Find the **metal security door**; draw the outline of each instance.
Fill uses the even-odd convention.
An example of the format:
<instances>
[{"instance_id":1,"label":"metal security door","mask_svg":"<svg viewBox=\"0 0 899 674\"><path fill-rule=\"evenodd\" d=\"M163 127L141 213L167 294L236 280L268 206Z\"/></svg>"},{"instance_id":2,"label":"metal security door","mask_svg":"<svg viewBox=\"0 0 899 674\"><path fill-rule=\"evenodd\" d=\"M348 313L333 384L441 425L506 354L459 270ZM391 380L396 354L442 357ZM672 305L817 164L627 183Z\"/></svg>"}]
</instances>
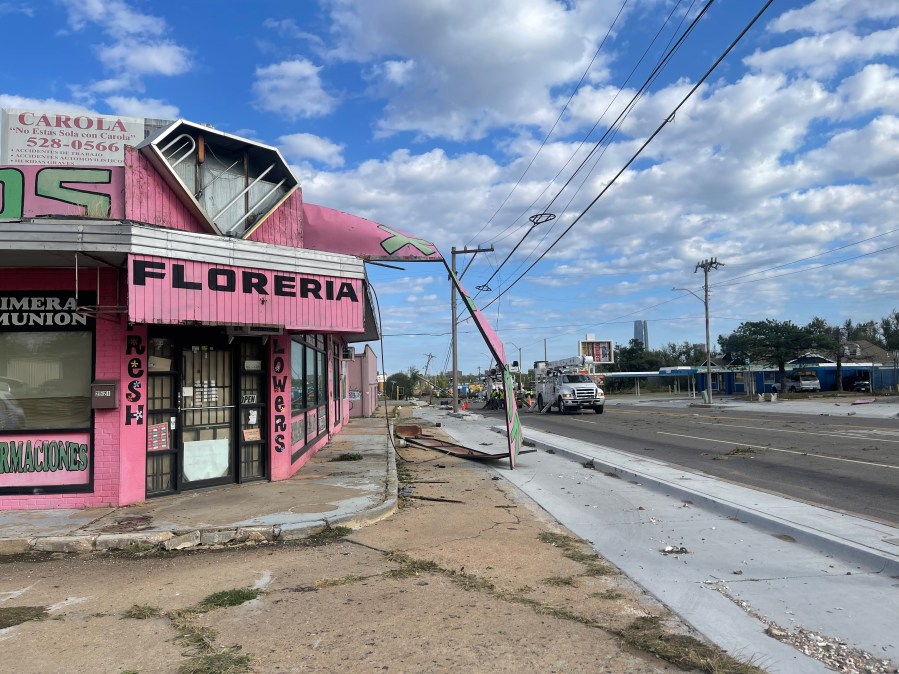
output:
<instances>
[{"instance_id":1,"label":"metal security door","mask_svg":"<svg viewBox=\"0 0 899 674\"><path fill-rule=\"evenodd\" d=\"M182 385L180 393L181 437L181 485L184 489L236 482L235 457L234 420L235 404L233 394L232 349L218 349L205 346L192 346L182 349Z\"/></svg>"}]
</instances>

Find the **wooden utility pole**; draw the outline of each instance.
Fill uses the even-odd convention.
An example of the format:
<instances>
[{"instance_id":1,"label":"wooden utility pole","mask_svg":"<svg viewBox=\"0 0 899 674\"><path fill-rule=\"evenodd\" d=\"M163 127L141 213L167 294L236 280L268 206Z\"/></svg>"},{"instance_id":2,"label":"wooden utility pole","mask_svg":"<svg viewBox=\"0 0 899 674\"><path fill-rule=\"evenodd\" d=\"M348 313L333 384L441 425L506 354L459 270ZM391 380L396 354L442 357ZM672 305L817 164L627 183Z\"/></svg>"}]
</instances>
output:
<instances>
[{"instance_id":1,"label":"wooden utility pole","mask_svg":"<svg viewBox=\"0 0 899 674\"><path fill-rule=\"evenodd\" d=\"M458 388L456 377L458 366L457 329L456 288L457 277L456 272L457 268L456 263L456 258L458 254L464 254L486 252L493 252L493 245L488 248L465 249L457 250L455 246L451 248L451 309L452 331L452 368L451 383L453 391L452 402L452 408L453 412L458 412Z\"/></svg>"},{"instance_id":2,"label":"wooden utility pole","mask_svg":"<svg viewBox=\"0 0 899 674\"><path fill-rule=\"evenodd\" d=\"M708 402L712 403L713 395L711 373L710 327L709 312L709 284L708 277L710 269L717 269L724 264L719 262L716 258L711 258L697 263L693 273L695 273L702 268L704 272L704 296L705 318L706 344L707 366L707 380Z\"/></svg>"}]
</instances>

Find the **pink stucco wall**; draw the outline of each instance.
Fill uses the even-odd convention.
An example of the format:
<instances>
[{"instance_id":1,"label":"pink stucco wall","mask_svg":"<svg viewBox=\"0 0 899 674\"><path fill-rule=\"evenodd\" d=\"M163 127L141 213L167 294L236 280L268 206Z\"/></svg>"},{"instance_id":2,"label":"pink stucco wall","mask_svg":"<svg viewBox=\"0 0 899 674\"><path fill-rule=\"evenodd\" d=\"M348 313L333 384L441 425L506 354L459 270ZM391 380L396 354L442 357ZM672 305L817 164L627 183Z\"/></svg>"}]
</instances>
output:
<instances>
[{"instance_id":1,"label":"pink stucco wall","mask_svg":"<svg viewBox=\"0 0 899 674\"><path fill-rule=\"evenodd\" d=\"M93 477L93 493L20 495L0 495L0 510L17 509L76 508L119 504L122 479L119 442L122 425L121 409L95 410L91 454ZM124 322L119 314L106 314L96 320L94 347L95 351L94 379L116 379L120 377L124 339ZM74 288L74 269L63 270L3 269L0 273L0 288L11 291L38 290L70 290ZM117 277L115 270L103 269L100 276L100 297L115 297ZM85 291L96 290L96 274L83 274L79 280L79 288Z\"/></svg>"},{"instance_id":2,"label":"pink stucco wall","mask_svg":"<svg viewBox=\"0 0 899 674\"><path fill-rule=\"evenodd\" d=\"M370 347L366 344L364 350L357 353L354 361L347 363L347 375L349 394L350 417L364 417L371 416L377 407L377 356Z\"/></svg>"}]
</instances>

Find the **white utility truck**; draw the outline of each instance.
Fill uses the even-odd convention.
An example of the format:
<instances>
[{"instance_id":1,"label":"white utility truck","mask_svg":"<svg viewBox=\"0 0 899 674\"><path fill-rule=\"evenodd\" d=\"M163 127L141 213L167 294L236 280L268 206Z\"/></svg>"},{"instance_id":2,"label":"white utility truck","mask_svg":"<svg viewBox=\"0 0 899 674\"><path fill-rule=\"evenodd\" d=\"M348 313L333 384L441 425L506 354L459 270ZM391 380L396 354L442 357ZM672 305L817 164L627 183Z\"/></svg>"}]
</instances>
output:
<instances>
[{"instance_id":1,"label":"white utility truck","mask_svg":"<svg viewBox=\"0 0 899 674\"><path fill-rule=\"evenodd\" d=\"M603 391L594 380L595 375L591 374L592 356L579 356L555 361L536 361L535 366L537 405L542 413L553 406L561 413L588 408L599 414L603 414L605 398Z\"/></svg>"}]
</instances>

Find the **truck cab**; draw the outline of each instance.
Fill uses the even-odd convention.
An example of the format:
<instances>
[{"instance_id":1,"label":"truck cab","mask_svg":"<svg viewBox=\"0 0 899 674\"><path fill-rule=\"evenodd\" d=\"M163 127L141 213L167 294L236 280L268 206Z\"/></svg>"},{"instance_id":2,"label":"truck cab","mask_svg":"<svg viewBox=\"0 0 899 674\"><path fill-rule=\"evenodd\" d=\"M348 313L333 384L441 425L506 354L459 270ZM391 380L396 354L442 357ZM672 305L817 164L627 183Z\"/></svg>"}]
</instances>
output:
<instances>
[{"instance_id":1,"label":"truck cab","mask_svg":"<svg viewBox=\"0 0 899 674\"><path fill-rule=\"evenodd\" d=\"M603 390L595 383L594 379L583 371L592 360L587 357L575 358L549 362L541 361L537 363L535 368L538 378L536 390L538 408L542 411L549 406L562 414L583 409L591 409L598 414L603 414L605 398Z\"/></svg>"}]
</instances>

